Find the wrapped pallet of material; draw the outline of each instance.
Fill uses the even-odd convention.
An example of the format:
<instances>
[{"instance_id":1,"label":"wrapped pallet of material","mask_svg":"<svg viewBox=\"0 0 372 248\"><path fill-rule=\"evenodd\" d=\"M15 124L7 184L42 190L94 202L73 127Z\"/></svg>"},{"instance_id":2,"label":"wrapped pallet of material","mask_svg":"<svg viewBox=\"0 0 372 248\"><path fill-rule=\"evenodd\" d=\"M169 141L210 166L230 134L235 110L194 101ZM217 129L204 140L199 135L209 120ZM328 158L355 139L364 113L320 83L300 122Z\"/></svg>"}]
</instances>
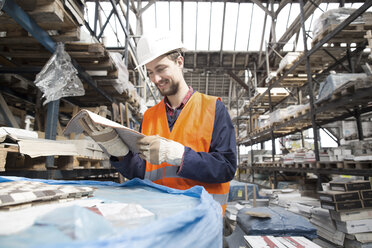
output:
<instances>
[{"instance_id":1,"label":"wrapped pallet of material","mask_svg":"<svg viewBox=\"0 0 372 248\"><path fill-rule=\"evenodd\" d=\"M130 89L134 88L133 84L129 81L129 73L127 68L125 65L121 54L116 52L110 52L109 54L118 70L118 75L117 79L111 79L109 80L117 91L117 92L121 94L125 91L126 91L127 95L130 90Z\"/></svg>"},{"instance_id":2,"label":"wrapped pallet of material","mask_svg":"<svg viewBox=\"0 0 372 248\"><path fill-rule=\"evenodd\" d=\"M285 69L289 69L293 64L294 63L299 59L302 54L302 52L288 52L282 59L279 64L279 67L277 71L277 74L281 72Z\"/></svg>"},{"instance_id":3,"label":"wrapped pallet of material","mask_svg":"<svg viewBox=\"0 0 372 248\"><path fill-rule=\"evenodd\" d=\"M313 29L313 35L314 37L321 33L329 27L329 26L334 25L338 25L351 15L356 9L350 8L338 8L336 9L332 9L325 12L315 21ZM361 15L352 22L351 24L361 24L365 23L365 22L362 15Z\"/></svg>"},{"instance_id":4,"label":"wrapped pallet of material","mask_svg":"<svg viewBox=\"0 0 372 248\"><path fill-rule=\"evenodd\" d=\"M254 192L256 192L256 198L259 199L266 198L259 195L259 189L257 185L255 184L245 183L233 180L230 183L230 189L229 193L228 202L232 202L235 201L253 199L254 197ZM253 189L256 188L255 190Z\"/></svg>"},{"instance_id":5,"label":"wrapped pallet of material","mask_svg":"<svg viewBox=\"0 0 372 248\"><path fill-rule=\"evenodd\" d=\"M367 75L363 73L339 73L335 74L331 74L327 77L325 81L320 84L317 98L316 103L320 103L327 100L331 98L334 91L349 82L352 81L359 79L363 79L367 78Z\"/></svg>"},{"instance_id":6,"label":"wrapped pallet of material","mask_svg":"<svg viewBox=\"0 0 372 248\"><path fill-rule=\"evenodd\" d=\"M296 116L298 112L300 112L306 109L307 108L309 108L309 104L301 104L297 105L291 105L285 108L275 110L269 114L269 121L270 125L274 125L273 124L282 122L286 119Z\"/></svg>"},{"instance_id":7,"label":"wrapped pallet of material","mask_svg":"<svg viewBox=\"0 0 372 248\"><path fill-rule=\"evenodd\" d=\"M31 207L9 211L0 211L0 220L7 225L0 225L0 247L99 247L146 248L167 247L171 248L206 247L222 247L222 210L220 206L203 187L196 186L187 190L178 190L155 184L147 180L133 179L122 184L112 182L84 181L42 180L15 177L0 177L0 184L20 180L38 182L50 185L72 185L76 187L85 187L94 188L93 196L85 199L76 199L72 201L62 201L58 203L38 204L29 203ZM37 195L39 191L30 188Z\"/></svg>"}]
</instances>

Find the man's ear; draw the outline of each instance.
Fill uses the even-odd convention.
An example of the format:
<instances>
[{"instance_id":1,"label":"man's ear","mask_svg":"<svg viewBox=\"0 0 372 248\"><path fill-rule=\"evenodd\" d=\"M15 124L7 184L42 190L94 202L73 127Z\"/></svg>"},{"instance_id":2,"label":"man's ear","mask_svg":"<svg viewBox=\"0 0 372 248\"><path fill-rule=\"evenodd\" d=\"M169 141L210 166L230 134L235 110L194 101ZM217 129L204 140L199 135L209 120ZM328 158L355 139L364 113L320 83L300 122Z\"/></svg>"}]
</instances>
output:
<instances>
[{"instance_id":1,"label":"man's ear","mask_svg":"<svg viewBox=\"0 0 372 248\"><path fill-rule=\"evenodd\" d=\"M176 60L176 64L181 68L183 68L184 64L184 57L180 55Z\"/></svg>"}]
</instances>

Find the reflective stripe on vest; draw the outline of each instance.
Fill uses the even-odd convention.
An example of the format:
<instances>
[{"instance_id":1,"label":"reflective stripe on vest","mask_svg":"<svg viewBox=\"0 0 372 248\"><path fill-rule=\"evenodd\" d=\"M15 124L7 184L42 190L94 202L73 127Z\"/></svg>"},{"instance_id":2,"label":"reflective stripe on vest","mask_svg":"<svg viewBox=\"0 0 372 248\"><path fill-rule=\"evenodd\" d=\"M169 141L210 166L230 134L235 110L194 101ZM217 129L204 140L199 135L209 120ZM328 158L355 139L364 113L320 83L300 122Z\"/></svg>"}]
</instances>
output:
<instances>
[{"instance_id":1,"label":"reflective stripe on vest","mask_svg":"<svg viewBox=\"0 0 372 248\"><path fill-rule=\"evenodd\" d=\"M145 174L145 179L150 179L148 180L154 181L159 180L163 178L172 178L176 177L180 178L177 174L177 170L180 168L177 166L165 166L167 167L157 169L150 171L146 171ZM163 174L163 170L164 172L164 177Z\"/></svg>"},{"instance_id":2,"label":"reflective stripe on vest","mask_svg":"<svg viewBox=\"0 0 372 248\"><path fill-rule=\"evenodd\" d=\"M227 203L228 199L228 195L230 194L227 193L225 194L210 194L212 195L214 200L218 202L222 205L228 204Z\"/></svg>"}]
</instances>

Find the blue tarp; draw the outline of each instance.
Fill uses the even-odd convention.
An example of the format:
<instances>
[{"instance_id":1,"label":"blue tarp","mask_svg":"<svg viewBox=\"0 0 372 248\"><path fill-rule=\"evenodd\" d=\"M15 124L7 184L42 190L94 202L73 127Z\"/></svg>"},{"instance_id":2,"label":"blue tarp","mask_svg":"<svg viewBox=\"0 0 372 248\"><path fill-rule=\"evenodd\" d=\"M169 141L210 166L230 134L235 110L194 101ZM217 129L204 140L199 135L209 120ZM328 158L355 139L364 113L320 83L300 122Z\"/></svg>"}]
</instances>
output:
<instances>
[{"instance_id":1,"label":"blue tarp","mask_svg":"<svg viewBox=\"0 0 372 248\"><path fill-rule=\"evenodd\" d=\"M12 235L0 236L0 247L86 247L100 247L143 248L170 247L185 248L194 247L199 248L222 247L222 213L220 205L207 193L203 187L197 186L185 191L173 189L164 186L158 185L146 180L134 179L123 184L111 182L43 180L12 177L0 177L0 182L15 180L32 180L52 184L70 184L97 187L93 198L108 202L136 203L155 214L155 218L125 227L118 228L104 218L82 207L75 205L56 209L35 221L34 225L23 231Z\"/></svg>"},{"instance_id":2,"label":"blue tarp","mask_svg":"<svg viewBox=\"0 0 372 248\"><path fill-rule=\"evenodd\" d=\"M288 211L280 207L259 207L255 208L244 208L239 211L237 217L237 223L246 234L253 235L261 235L284 236L304 236L310 239L313 239L317 237L317 231L315 227L305 218ZM253 217L244 213L248 211L263 213L266 213L270 214L271 218L261 218Z\"/></svg>"}]
</instances>

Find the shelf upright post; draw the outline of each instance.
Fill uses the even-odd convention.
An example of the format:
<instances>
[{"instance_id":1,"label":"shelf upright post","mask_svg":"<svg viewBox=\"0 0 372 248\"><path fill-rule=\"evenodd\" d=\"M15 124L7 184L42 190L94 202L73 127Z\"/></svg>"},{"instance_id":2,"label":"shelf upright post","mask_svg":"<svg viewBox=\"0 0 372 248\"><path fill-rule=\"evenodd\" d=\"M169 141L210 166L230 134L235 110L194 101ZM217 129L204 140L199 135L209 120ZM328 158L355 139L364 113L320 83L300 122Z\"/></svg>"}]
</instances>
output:
<instances>
[{"instance_id":1,"label":"shelf upright post","mask_svg":"<svg viewBox=\"0 0 372 248\"><path fill-rule=\"evenodd\" d=\"M236 102L237 116L236 120L237 124L237 136L239 139L239 133L240 129L239 131L240 126L239 119L239 90L236 84L235 83L236 97ZM240 153L239 144L237 144L237 163L239 166L240 162Z\"/></svg>"},{"instance_id":2,"label":"shelf upright post","mask_svg":"<svg viewBox=\"0 0 372 248\"><path fill-rule=\"evenodd\" d=\"M249 126L250 124L250 130L249 128L250 132L249 135L250 139L251 153L251 165L253 165L254 159L253 145L253 141L252 140L253 136L251 135L253 128L252 113L252 109L250 105L249 110L249 117L250 121Z\"/></svg>"},{"instance_id":3,"label":"shelf upright post","mask_svg":"<svg viewBox=\"0 0 372 248\"><path fill-rule=\"evenodd\" d=\"M53 54L55 52L57 45L43 29L25 12L12 0L0 0L0 9L6 13L12 18L23 28L27 31L51 53ZM47 121L46 127L45 138L48 139L55 140L56 136L58 119L59 104L59 100L48 102ZM91 86L99 93L101 94L107 99L112 102L113 100L109 95L102 90L98 88L96 84L93 80L77 63L73 58L72 63L79 72L79 76ZM54 166L54 156L48 156L46 162L46 167L50 168Z\"/></svg>"},{"instance_id":4,"label":"shelf upright post","mask_svg":"<svg viewBox=\"0 0 372 248\"><path fill-rule=\"evenodd\" d=\"M298 103L299 105L302 104L302 90L299 88L297 88L297 93ZM301 138L301 142L302 148L305 148L305 142L302 128L300 132Z\"/></svg>"},{"instance_id":5,"label":"shelf upright post","mask_svg":"<svg viewBox=\"0 0 372 248\"><path fill-rule=\"evenodd\" d=\"M251 155L251 168L252 168L254 160L253 144L252 139L251 133L253 129L252 114L251 92L251 82L250 84L251 79L250 77L248 81L248 97L250 102L249 109L249 131L250 129L249 135L248 133L250 139ZM255 170L251 169L252 179L252 183L254 183L254 171ZM249 71L248 73L248 77L249 77ZM240 177L240 174L239 175Z\"/></svg>"},{"instance_id":6,"label":"shelf upright post","mask_svg":"<svg viewBox=\"0 0 372 248\"><path fill-rule=\"evenodd\" d=\"M124 60L126 67L128 67L128 58L129 60L128 56L129 56L128 50L129 34L129 16L130 2L131 1L127 0L127 5L126 22L126 30L128 31L128 35L126 36L125 43ZM146 92L146 89L145 90Z\"/></svg>"},{"instance_id":7,"label":"shelf upright post","mask_svg":"<svg viewBox=\"0 0 372 248\"><path fill-rule=\"evenodd\" d=\"M275 139L272 125L270 128L270 132L272 144L272 162L276 161L275 160L276 149L275 144ZM266 46L266 64L267 76L270 77L270 71L269 58L268 53L269 55L268 47L269 47L267 43ZM274 112L273 111L273 108L271 98L271 88L269 84L268 88L268 92L269 106L270 113Z\"/></svg>"},{"instance_id":8,"label":"shelf upright post","mask_svg":"<svg viewBox=\"0 0 372 248\"><path fill-rule=\"evenodd\" d=\"M315 118L314 98L313 93L313 87L311 71L310 66L310 58L308 53L307 44L307 37L305 27L304 6L303 0L300 0L300 7L301 23L303 36L304 48L304 53L306 57L306 68L308 84L309 89L310 105L310 112L312 124L314 139L314 150L316 162L320 160L319 153L318 140L319 140Z\"/></svg>"},{"instance_id":9,"label":"shelf upright post","mask_svg":"<svg viewBox=\"0 0 372 248\"><path fill-rule=\"evenodd\" d=\"M250 124L250 133L249 135L250 139L251 155L251 168L253 168L254 159L253 142L252 140L253 136L252 137L251 133L253 129L252 114L252 109L250 104L249 108ZM254 171L255 170L251 169L252 177L252 183L254 183ZM249 99L251 99L250 97Z\"/></svg>"},{"instance_id":10,"label":"shelf upright post","mask_svg":"<svg viewBox=\"0 0 372 248\"><path fill-rule=\"evenodd\" d=\"M275 144L275 140L274 133L272 125L270 128L270 132L272 144L272 159L274 163L275 160L276 149ZM268 95L270 111L271 114L273 110L272 106L271 95L271 91L269 87Z\"/></svg>"},{"instance_id":11,"label":"shelf upright post","mask_svg":"<svg viewBox=\"0 0 372 248\"><path fill-rule=\"evenodd\" d=\"M360 111L358 107L355 107L354 111L355 115L354 116L356 120L357 127L358 137L359 140L363 140L364 139L363 137L363 133L362 124L361 115Z\"/></svg>"}]
</instances>

